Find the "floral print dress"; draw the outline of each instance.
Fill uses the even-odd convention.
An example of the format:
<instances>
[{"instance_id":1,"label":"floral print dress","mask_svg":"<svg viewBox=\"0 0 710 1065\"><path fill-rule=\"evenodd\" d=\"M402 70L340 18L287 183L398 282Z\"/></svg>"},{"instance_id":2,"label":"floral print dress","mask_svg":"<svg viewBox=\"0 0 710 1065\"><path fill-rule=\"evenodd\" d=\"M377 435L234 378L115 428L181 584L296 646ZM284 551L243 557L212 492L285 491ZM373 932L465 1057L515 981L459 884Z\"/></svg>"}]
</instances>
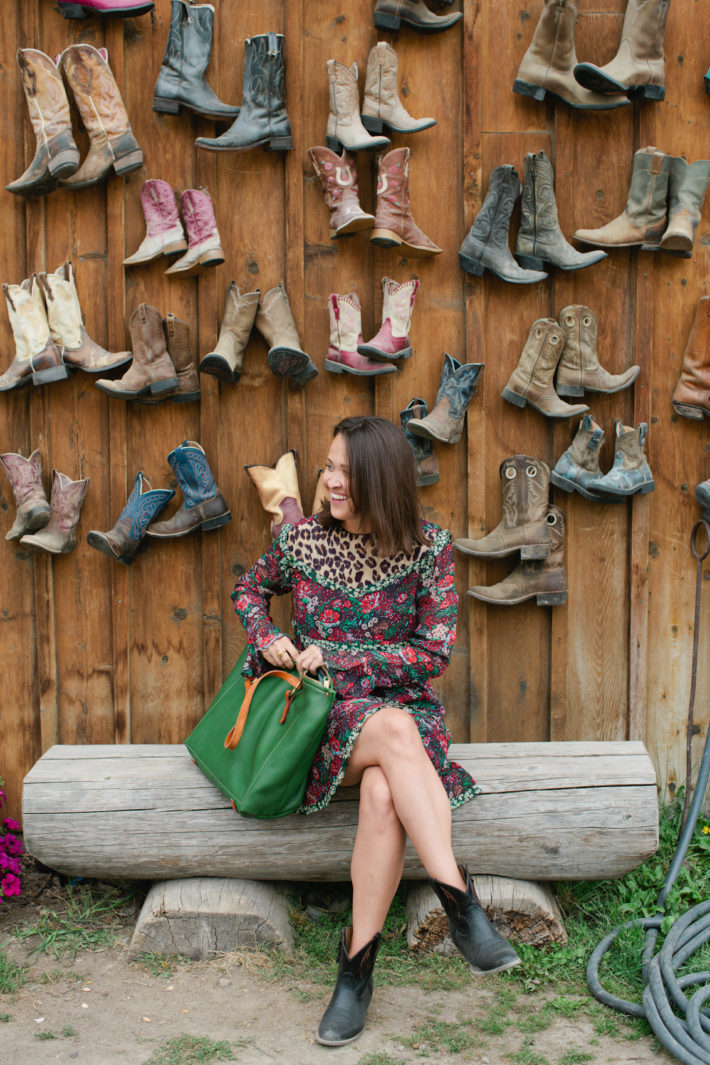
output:
<instances>
[{"instance_id":1,"label":"floral print dress","mask_svg":"<svg viewBox=\"0 0 710 1065\"><path fill-rule=\"evenodd\" d=\"M443 783L453 808L476 796L480 790L464 768L447 760L450 735L444 721L444 709L429 681L445 670L455 638L458 599L454 583L454 562L449 533L427 522L423 527L430 542L404 554L381 558L374 553L371 536L350 533L341 526L324 528L315 517L293 525L285 525L271 547L237 583L231 599L250 640L244 676L257 676L271 667L259 653L282 635L269 616L270 597L292 592L294 641L298 648L318 644L337 693L319 751L313 763L300 813L312 813L327 806L344 774L351 751L365 721L382 706L395 704L406 708L415 721L428 754Z\"/></svg>"}]
</instances>

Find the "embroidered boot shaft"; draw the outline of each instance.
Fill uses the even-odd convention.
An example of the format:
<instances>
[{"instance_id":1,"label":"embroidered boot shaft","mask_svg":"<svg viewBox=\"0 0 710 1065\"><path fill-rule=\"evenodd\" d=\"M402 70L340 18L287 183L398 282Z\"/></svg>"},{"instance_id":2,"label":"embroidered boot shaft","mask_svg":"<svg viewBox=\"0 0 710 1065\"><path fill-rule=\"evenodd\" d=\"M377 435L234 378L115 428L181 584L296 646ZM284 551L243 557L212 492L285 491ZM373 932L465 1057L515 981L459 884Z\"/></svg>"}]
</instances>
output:
<instances>
[{"instance_id":1,"label":"embroidered boot shaft","mask_svg":"<svg viewBox=\"0 0 710 1065\"><path fill-rule=\"evenodd\" d=\"M182 211L188 238L188 248L184 255L165 271L166 275L192 276L202 268L214 267L225 261L211 197L206 189L186 189L181 196Z\"/></svg>"},{"instance_id":2,"label":"embroidered boot shaft","mask_svg":"<svg viewBox=\"0 0 710 1065\"><path fill-rule=\"evenodd\" d=\"M522 561L504 580L493 586L474 586L466 593L471 597L493 605L516 605L534 597L538 606L564 605L567 595L567 581L564 563L564 540L566 524L563 512L556 505L549 505L546 518L550 537L550 551L547 557L541 560Z\"/></svg>"},{"instance_id":3,"label":"embroidered boot shaft","mask_svg":"<svg viewBox=\"0 0 710 1065\"><path fill-rule=\"evenodd\" d=\"M521 408L528 403L547 417L566 418L585 413L589 408L584 404L568 404L561 400L555 391L553 384L554 375L563 350L565 334L561 326L551 318L541 318L532 324L517 366L511 374L501 394L504 399Z\"/></svg>"},{"instance_id":4,"label":"embroidered boot shaft","mask_svg":"<svg viewBox=\"0 0 710 1065\"><path fill-rule=\"evenodd\" d=\"M18 49L17 59L31 123L36 140L35 155L25 172L5 187L10 191L20 195L40 196L50 192L55 188L59 179L68 177L76 171L80 160L79 150L73 138L69 103L61 74L53 60L37 49Z\"/></svg>"},{"instance_id":5,"label":"embroidered boot shaft","mask_svg":"<svg viewBox=\"0 0 710 1065\"><path fill-rule=\"evenodd\" d=\"M87 544L109 557L126 565L132 564L149 524L176 493L171 489L152 489L148 480L140 471L136 477L133 489L114 527L106 532L91 530L87 535Z\"/></svg>"},{"instance_id":6,"label":"embroidered boot shaft","mask_svg":"<svg viewBox=\"0 0 710 1065\"><path fill-rule=\"evenodd\" d=\"M516 238L515 255L521 266L528 269L543 270L546 262L564 270L577 270L591 265L607 257L603 250L580 252L567 242L560 228L554 189L554 175L551 163L544 152L526 154L524 161L524 180L520 224Z\"/></svg>"},{"instance_id":7,"label":"embroidered boot shaft","mask_svg":"<svg viewBox=\"0 0 710 1065\"><path fill-rule=\"evenodd\" d=\"M473 276L482 276L487 269L503 280L517 284L531 284L547 278L545 271L522 269L514 259L509 248L509 229L512 212L522 189L517 173L512 165L507 164L496 168L491 173L488 191L481 208L459 250L459 262L462 269Z\"/></svg>"},{"instance_id":8,"label":"embroidered boot shaft","mask_svg":"<svg viewBox=\"0 0 710 1065\"><path fill-rule=\"evenodd\" d=\"M400 283L385 276L382 280L383 296L382 323L378 332L367 344L358 343L358 352L376 360L403 360L411 357L412 349L408 334L411 322L414 303L420 282L416 279Z\"/></svg>"},{"instance_id":9,"label":"embroidered boot shaft","mask_svg":"<svg viewBox=\"0 0 710 1065\"><path fill-rule=\"evenodd\" d=\"M615 393L628 387L634 382L640 371L640 366L636 364L620 374L611 374L600 365L597 354L598 319L590 308L579 305L572 305L560 311L559 322L565 334L563 351L556 370L555 389L560 396L582 396L585 390L600 393Z\"/></svg>"},{"instance_id":10,"label":"embroidered boot shaft","mask_svg":"<svg viewBox=\"0 0 710 1065\"><path fill-rule=\"evenodd\" d=\"M146 223L146 235L137 250L130 256L123 260L123 264L129 266L148 263L163 255L170 256L185 251L187 247L183 226L180 219L174 190L168 183L159 179L149 179L142 185L140 199Z\"/></svg>"},{"instance_id":11,"label":"embroidered boot shaft","mask_svg":"<svg viewBox=\"0 0 710 1065\"><path fill-rule=\"evenodd\" d=\"M613 466L607 474L589 481L587 487L593 492L622 499L635 494L647 494L654 490L655 486L651 471L645 457L644 447L648 426L644 421L636 427L625 426L619 418L614 421L615 451Z\"/></svg>"},{"instance_id":12,"label":"embroidered boot shaft","mask_svg":"<svg viewBox=\"0 0 710 1065\"><path fill-rule=\"evenodd\" d=\"M199 529L206 531L217 529L231 520L231 514L215 480L206 458L204 450L197 441L186 440L168 455L168 461L173 470L184 498L179 510L170 518L161 522L153 522L146 530L146 535L158 538L177 538Z\"/></svg>"},{"instance_id":13,"label":"embroidered boot shaft","mask_svg":"<svg viewBox=\"0 0 710 1065\"><path fill-rule=\"evenodd\" d=\"M440 384L435 405L430 414L420 420L411 420L409 428L414 435L451 444L457 443L460 439L467 410L475 392L478 378L485 364L462 364L445 352L443 359Z\"/></svg>"},{"instance_id":14,"label":"embroidered boot shaft","mask_svg":"<svg viewBox=\"0 0 710 1065\"><path fill-rule=\"evenodd\" d=\"M37 448L28 459L17 453L7 453L0 456L0 460L13 490L17 508L15 520L5 538L9 541L19 540L24 534L36 531L46 525L50 518L50 506L47 500L42 483L42 470L40 453Z\"/></svg>"},{"instance_id":15,"label":"embroidered boot shaft","mask_svg":"<svg viewBox=\"0 0 710 1065\"><path fill-rule=\"evenodd\" d=\"M515 455L503 461L499 468L503 509L502 519L493 531L479 540L459 539L454 541L454 546L463 553L476 557L503 557L520 550L521 560L546 558L550 551L550 537L546 518L549 501L550 470L545 462L526 455Z\"/></svg>"},{"instance_id":16,"label":"embroidered boot shaft","mask_svg":"<svg viewBox=\"0 0 710 1065\"><path fill-rule=\"evenodd\" d=\"M226 104L218 98L206 80L206 72L209 64L213 41L215 9L211 4L198 5L181 0L171 0L171 18L162 62L154 90L152 109L157 112L177 114L182 107L208 118L232 121L239 113L239 107Z\"/></svg>"},{"instance_id":17,"label":"embroidered boot shaft","mask_svg":"<svg viewBox=\"0 0 710 1065\"><path fill-rule=\"evenodd\" d=\"M108 63L108 54L105 48L98 49L88 44L77 44L69 47L60 54L59 62L74 98L90 142L89 153L75 174L60 181L61 188L79 189L98 184L105 180L112 169L119 175L125 175L143 165L143 154L132 130L120 92Z\"/></svg>"},{"instance_id":18,"label":"embroidered boot shaft","mask_svg":"<svg viewBox=\"0 0 710 1065\"><path fill-rule=\"evenodd\" d=\"M337 239L373 227L375 220L374 216L364 211L360 205L357 173L354 156L344 150L340 156L327 147L314 147L309 149L308 153L324 194L325 203L330 212L330 238Z\"/></svg>"},{"instance_id":19,"label":"embroidered boot shaft","mask_svg":"<svg viewBox=\"0 0 710 1065\"><path fill-rule=\"evenodd\" d=\"M427 258L441 253L441 249L421 231L412 218L409 193L409 166L411 153L408 147L394 149L379 158L375 227L370 239L372 243L384 247L399 247L407 257Z\"/></svg>"},{"instance_id":20,"label":"embroidered boot shaft","mask_svg":"<svg viewBox=\"0 0 710 1065\"><path fill-rule=\"evenodd\" d=\"M374 360L359 352L362 344L361 319L361 309L358 297L354 292L346 295L330 294L329 300L330 342L324 365L325 370L335 373L348 373L358 376L373 376L396 372L396 367L392 364Z\"/></svg>"},{"instance_id":21,"label":"embroidered boot shaft","mask_svg":"<svg viewBox=\"0 0 710 1065\"><path fill-rule=\"evenodd\" d=\"M45 552L51 554L65 554L71 552L76 545L76 529L90 479L73 481L66 475L54 469L52 477L52 488L50 504L51 515L49 521L39 531L23 535L20 541L21 545L35 552Z\"/></svg>"},{"instance_id":22,"label":"embroidered boot shaft","mask_svg":"<svg viewBox=\"0 0 710 1065\"><path fill-rule=\"evenodd\" d=\"M243 97L239 114L230 128L218 138L198 137L195 142L197 147L210 150L245 150L261 145L267 146L271 150L287 150L293 147L291 128L285 104L285 87L284 39L282 34L269 33L246 39L243 81Z\"/></svg>"},{"instance_id":23,"label":"embroidered boot shaft","mask_svg":"<svg viewBox=\"0 0 710 1065\"><path fill-rule=\"evenodd\" d=\"M132 400L144 396L161 396L165 393L171 393L180 384L166 345L161 313L156 308L143 303L132 313L129 325L132 342L133 362L122 378L116 380L102 379L96 382L96 388L109 395L128 400Z\"/></svg>"}]
</instances>

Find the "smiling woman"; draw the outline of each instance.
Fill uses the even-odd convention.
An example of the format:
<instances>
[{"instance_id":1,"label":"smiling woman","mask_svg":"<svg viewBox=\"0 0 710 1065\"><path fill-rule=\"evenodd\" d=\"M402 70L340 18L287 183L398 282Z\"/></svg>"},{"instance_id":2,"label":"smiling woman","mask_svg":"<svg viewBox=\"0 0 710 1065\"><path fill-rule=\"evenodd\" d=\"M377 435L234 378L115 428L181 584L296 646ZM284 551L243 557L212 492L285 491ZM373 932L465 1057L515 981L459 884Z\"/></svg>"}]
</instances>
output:
<instances>
[{"instance_id":1,"label":"smiling woman","mask_svg":"<svg viewBox=\"0 0 710 1065\"><path fill-rule=\"evenodd\" d=\"M468 870L457 865L451 846L451 809L475 797L479 790L469 773L447 758L450 736L431 679L445 671L455 638L457 608L451 535L420 518L413 454L402 431L385 419L368 416L344 419L335 426L323 479L328 499L315 517L283 528L270 549L238 582L233 593L235 610L247 630L249 645L244 674L252 677L278 665L310 671L326 666L338 693L310 774L301 813L310 814L326 807L338 786L360 785L358 828L352 857L353 925L341 934L338 983L316 1035L320 1044L341 1046L361 1033L372 992L372 975L382 927L401 877L407 836L411 840L448 915L452 937L475 973L497 972L520 963L516 952L490 925L473 890ZM293 639L278 630L268 614L271 596L293 592Z\"/></svg>"}]
</instances>

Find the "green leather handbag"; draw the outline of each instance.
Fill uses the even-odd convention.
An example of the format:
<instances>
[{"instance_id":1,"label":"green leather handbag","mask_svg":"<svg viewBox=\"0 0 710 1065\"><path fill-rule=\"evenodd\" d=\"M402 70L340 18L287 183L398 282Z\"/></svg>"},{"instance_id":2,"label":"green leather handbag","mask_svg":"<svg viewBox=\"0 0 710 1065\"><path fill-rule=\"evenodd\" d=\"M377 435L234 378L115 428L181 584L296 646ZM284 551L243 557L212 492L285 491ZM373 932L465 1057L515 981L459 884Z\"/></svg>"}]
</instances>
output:
<instances>
[{"instance_id":1,"label":"green leather handbag","mask_svg":"<svg viewBox=\"0 0 710 1065\"><path fill-rule=\"evenodd\" d=\"M297 810L302 802L311 765L318 749L335 696L332 680L326 670L319 670L318 677L286 670L273 670L251 680L240 675L248 652L246 648L206 713L184 742L196 764L231 802L236 811L243 816L266 819L283 817Z\"/></svg>"}]
</instances>

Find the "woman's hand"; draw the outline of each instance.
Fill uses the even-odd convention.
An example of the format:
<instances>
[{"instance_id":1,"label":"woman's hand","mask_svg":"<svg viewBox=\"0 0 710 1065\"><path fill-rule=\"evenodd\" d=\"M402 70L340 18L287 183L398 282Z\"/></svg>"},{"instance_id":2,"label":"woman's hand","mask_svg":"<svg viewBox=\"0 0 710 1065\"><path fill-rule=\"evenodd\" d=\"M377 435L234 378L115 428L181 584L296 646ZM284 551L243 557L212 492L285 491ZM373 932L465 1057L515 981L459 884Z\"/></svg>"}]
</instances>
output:
<instances>
[{"instance_id":1,"label":"woman's hand","mask_svg":"<svg viewBox=\"0 0 710 1065\"><path fill-rule=\"evenodd\" d=\"M300 653L290 639L286 636L281 636L271 644L262 652L262 656L272 665L276 668L290 669L296 665L298 657Z\"/></svg>"},{"instance_id":2,"label":"woman's hand","mask_svg":"<svg viewBox=\"0 0 710 1065\"><path fill-rule=\"evenodd\" d=\"M297 654L296 665L300 673L309 672L315 674L317 670L325 665L322 653L318 645L312 644Z\"/></svg>"}]
</instances>

